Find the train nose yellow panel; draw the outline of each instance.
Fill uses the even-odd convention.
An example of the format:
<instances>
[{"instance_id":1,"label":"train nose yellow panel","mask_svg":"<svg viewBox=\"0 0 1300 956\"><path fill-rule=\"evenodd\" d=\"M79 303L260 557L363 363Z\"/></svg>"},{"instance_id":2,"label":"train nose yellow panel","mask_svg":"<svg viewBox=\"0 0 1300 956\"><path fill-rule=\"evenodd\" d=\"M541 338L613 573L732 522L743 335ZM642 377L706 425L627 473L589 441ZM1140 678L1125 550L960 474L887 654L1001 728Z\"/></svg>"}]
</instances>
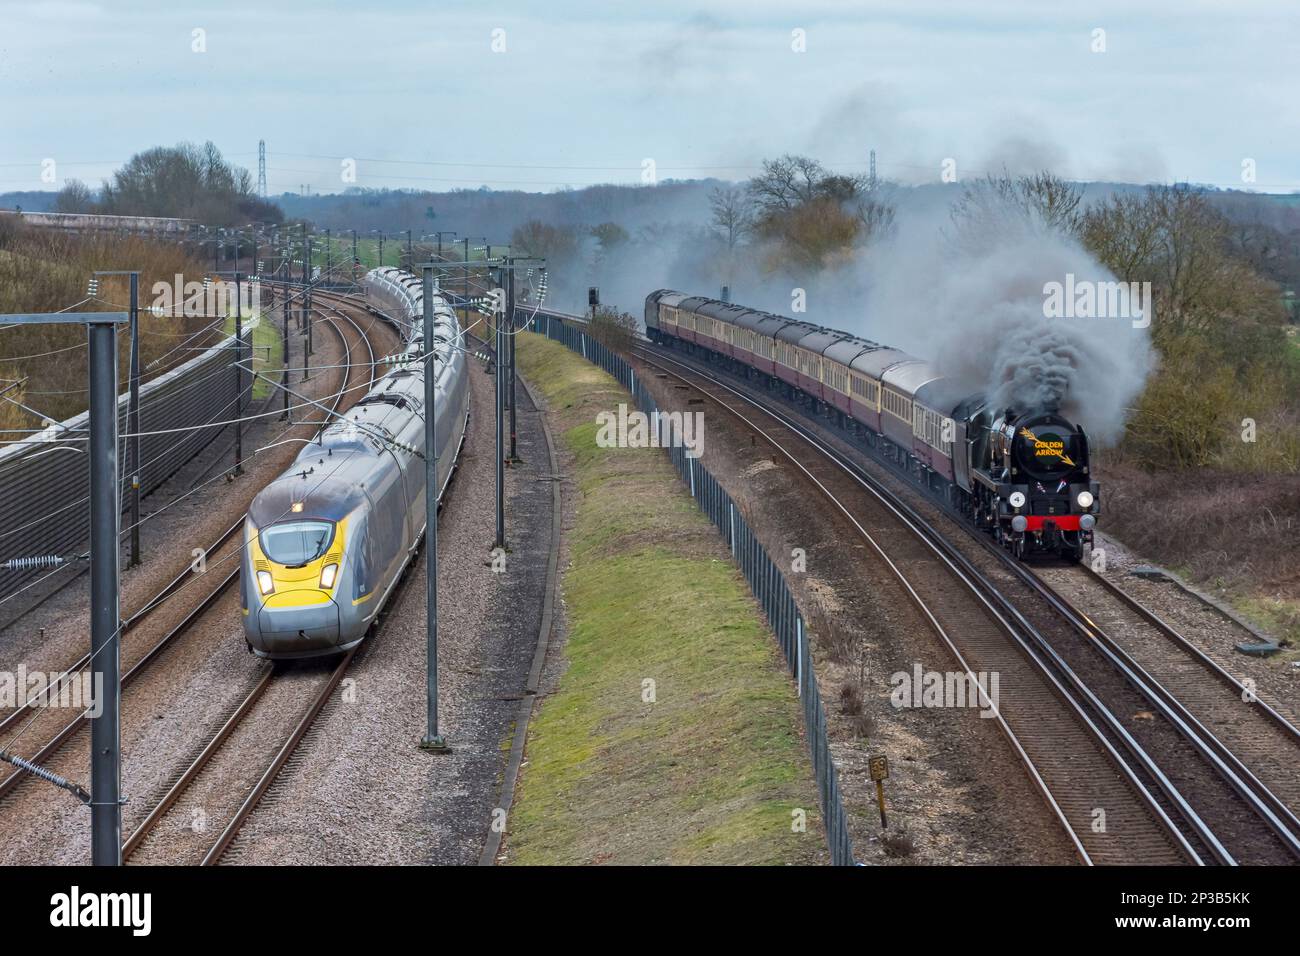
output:
<instances>
[{"instance_id":1,"label":"train nose yellow panel","mask_svg":"<svg viewBox=\"0 0 1300 956\"><path fill-rule=\"evenodd\" d=\"M280 584L277 578L277 590L264 599L263 609L279 609L315 605L328 603L332 600L327 593L315 588L305 588L293 590L279 590Z\"/></svg>"},{"instance_id":2,"label":"train nose yellow panel","mask_svg":"<svg viewBox=\"0 0 1300 956\"><path fill-rule=\"evenodd\" d=\"M320 575L320 562L318 561L301 568L288 568L281 566L275 566L273 573L278 588L281 582L287 585L297 584L306 581L318 582Z\"/></svg>"}]
</instances>

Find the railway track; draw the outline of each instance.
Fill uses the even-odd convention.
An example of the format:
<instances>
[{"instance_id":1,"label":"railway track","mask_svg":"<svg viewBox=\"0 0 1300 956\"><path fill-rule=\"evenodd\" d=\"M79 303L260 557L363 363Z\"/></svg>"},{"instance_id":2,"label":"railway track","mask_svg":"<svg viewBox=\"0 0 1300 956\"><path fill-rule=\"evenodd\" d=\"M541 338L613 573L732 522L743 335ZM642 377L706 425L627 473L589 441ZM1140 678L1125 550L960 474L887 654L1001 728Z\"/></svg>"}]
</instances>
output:
<instances>
[{"instance_id":1,"label":"railway track","mask_svg":"<svg viewBox=\"0 0 1300 956\"><path fill-rule=\"evenodd\" d=\"M164 652L198 624L236 581L239 575L238 555L243 544L237 540L245 518L241 515L207 552L208 567L206 573L196 574L189 568L181 572L123 622L122 652L126 666L121 684L126 689L164 656ZM330 395L329 412L334 414L362 396L377 374L377 354L370 340L374 333L373 322L364 328L360 322L340 310L332 309L335 315L322 317L338 336L343 345L345 370L339 389ZM29 760L39 765L49 760L88 723L88 718L80 713L69 719L55 709L37 707L28 702L6 715L0 723L0 743L8 743L21 735L32 734L40 742ZM158 638L149 641L147 634L128 642L125 635L148 631L143 625L172 599L201 582L210 582L212 587L194 591L190 596L201 598ZM17 768L0 782L0 803L8 799L31 775ZM89 664L88 653L64 673L75 673ZM326 414L319 419L297 422L295 426L323 424L330 416Z\"/></svg>"},{"instance_id":2,"label":"railway track","mask_svg":"<svg viewBox=\"0 0 1300 956\"><path fill-rule=\"evenodd\" d=\"M1300 730L1274 706L1261 699L1253 686L1238 679L1154 612L1104 577L1084 566L1032 569L1047 599L1062 604L1078 629L1111 650L1126 666L1149 680L1179 719L1193 725L1203 738L1210 757L1230 769L1250 800L1257 803L1277 834L1300 856L1296 838L1300 831Z\"/></svg>"},{"instance_id":3,"label":"railway track","mask_svg":"<svg viewBox=\"0 0 1300 956\"><path fill-rule=\"evenodd\" d=\"M171 597L195 582L208 583L207 574L197 575L186 569L141 608L123 622L122 652L124 669L121 676L121 684L124 689L130 686L211 608L237 579L239 571L238 564L232 562L230 567L216 575L214 585L190 596L200 598L174 625L165 629L161 636L151 636L141 625ZM8 714L0 723L0 732L6 741L13 736L34 732L37 738L45 740L28 760L39 765L44 764L87 723L81 713L69 720L58 710L38 707L29 700ZM238 544L231 544L244 523L242 517L216 541L208 553L214 560L214 566L230 560L238 551ZM30 776L25 770L15 769L0 782L0 802ZM62 673L68 675L78 673L89 664L91 655L87 654Z\"/></svg>"},{"instance_id":4,"label":"railway track","mask_svg":"<svg viewBox=\"0 0 1300 956\"><path fill-rule=\"evenodd\" d=\"M1023 614L1024 598L1010 599L1006 581L1024 566L1010 561L999 580L984 561L972 560L888 488L807 427L706 370L639 345L633 353L641 361L700 390L765 437L811 479L843 514L871 538L858 521L873 508L854 514L837 489L846 477L895 515L895 526L881 525L871 533L902 557L891 560L876 541L870 542L902 580L900 565L922 586L905 585L964 670L997 670L1014 696L1002 706L1002 726L1057 818L1063 823L1084 862L1289 862L1294 859L1293 826L1283 812L1286 803L1242 775L1230 748L1217 746L1181 715L1174 695L1144 674L1141 678L1116 655L1103 666L1083 652L1078 642L1098 639L1061 605L1047 613ZM942 619L954 613L940 587L920 598L928 566L956 578L985 605L982 619L944 628ZM1147 706L1160 711L1159 732L1133 728L1133 714L1145 714ZM1130 799L1118 801L1113 787L1104 793L1098 783L1118 774ZM1107 835L1093 833L1097 809L1106 810ZM1078 639L1067 653L1060 650L1067 629ZM1114 840L1116 817L1132 832ZM812 465L812 461L830 463L840 478ZM1167 772L1170 752L1177 753L1176 772ZM915 542L924 542L930 554L916 554Z\"/></svg>"},{"instance_id":5,"label":"railway track","mask_svg":"<svg viewBox=\"0 0 1300 956\"><path fill-rule=\"evenodd\" d=\"M205 838L210 829L205 811L202 826L195 826L195 811L203 808L198 804L185 804L184 797L204 783L204 774L212 766L210 791L228 803L231 793L231 767L213 763L214 759L242 732L242 753L250 749L266 749L265 735L270 727L287 722L275 707L261 707L282 668L267 663L256 682L192 761L177 775L161 798L138 825L123 846L123 860L134 863L195 863L206 866L219 863L334 693L358 651L354 649L343 655L329 672L300 682L314 685L305 695L292 688L295 695L307 698L279 746L273 750L266 768L228 816L214 841ZM189 858L177 859L177 853L187 853ZM171 835L171 844L162 838Z\"/></svg>"}]
</instances>

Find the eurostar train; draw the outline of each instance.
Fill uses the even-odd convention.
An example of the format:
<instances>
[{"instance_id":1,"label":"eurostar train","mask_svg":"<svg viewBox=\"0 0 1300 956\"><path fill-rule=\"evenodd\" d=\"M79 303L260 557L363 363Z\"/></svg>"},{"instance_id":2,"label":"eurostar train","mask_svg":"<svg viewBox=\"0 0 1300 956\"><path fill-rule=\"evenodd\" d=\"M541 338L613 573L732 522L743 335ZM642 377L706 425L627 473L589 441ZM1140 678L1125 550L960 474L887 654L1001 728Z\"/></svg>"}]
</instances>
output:
<instances>
[{"instance_id":1,"label":"eurostar train","mask_svg":"<svg viewBox=\"0 0 1300 956\"><path fill-rule=\"evenodd\" d=\"M421 279L391 268L372 270L363 281L370 304L390 318L401 331L405 349L390 359L391 367L345 415L322 428L286 471L255 496L244 525L241 585L244 632L250 652L271 659L303 658L340 653L357 646L365 638L416 551L426 529L424 349L427 335L436 353L436 441L439 502L455 468L467 424L469 405L467 365L456 314L439 294L433 298L433 330L424 329Z\"/></svg>"}]
</instances>

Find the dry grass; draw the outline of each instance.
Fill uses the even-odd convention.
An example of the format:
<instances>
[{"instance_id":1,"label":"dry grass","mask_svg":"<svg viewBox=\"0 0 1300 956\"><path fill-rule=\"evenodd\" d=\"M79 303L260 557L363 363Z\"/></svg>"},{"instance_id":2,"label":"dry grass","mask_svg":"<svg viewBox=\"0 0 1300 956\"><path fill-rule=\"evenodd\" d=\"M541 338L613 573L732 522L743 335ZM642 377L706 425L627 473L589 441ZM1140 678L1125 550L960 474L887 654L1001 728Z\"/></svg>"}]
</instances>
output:
<instances>
[{"instance_id":1,"label":"dry grass","mask_svg":"<svg viewBox=\"0 0 1300 956\"><path fill-rule=\"evenodd\" d=\"M1129 465L1107 462L1102 471L1104 528L1133 549L1200 582L1227 589L1277 589L1300 591L1300 570L1295 543L1300 534L1300 482L1293 474L1253 475L1207 469L1195 471L1150 473Z\"/></svg>"},{"instance_id":2,"label":"dry grass","mask_svg":"<svg viewBox=\"0 0 1300 956\"><path fill-rule=\"evenodd\" d=\"M850 726L855 736L864 740L872 738L878 729L877 719L871 714L865 711L854 716L850 722Z\"/></svg>"},{"instance_id":3,"label":"dry grass","mask_svg":"<svg viewBox=\"0 0 1300 956\"><path fill-rule=\"evenodd\" d=\"M0 313L61 311L85 299L92 271L140 269L140 302L143 309L153 302L152 285L160 280L172 284L177 273L192 281L201 281L206 270L176 243L106 236L63 236L37 230L7 227L0 236ZM71 325L16 326L0 332L0 387L27 377L25 388L7 393L52 419L61 421L86 409L86 333L82 327ZM161 317L142 312L141 327L142 368L170 351L165 361L144 375L147 379L189 359L196 353L188 349L176 349L190 335L211 323L203 317ZM79 306L78 311L125 311L130 297L127 277L102 278L98 299ZM6 412L0 415L0 429L39 428L39 420L5 401ZM122 334L119 343L119 377L124 383L128 370L129 338ZM215 334L190 342L189 346L209 345Z\"/></svg>"}]
</instances>

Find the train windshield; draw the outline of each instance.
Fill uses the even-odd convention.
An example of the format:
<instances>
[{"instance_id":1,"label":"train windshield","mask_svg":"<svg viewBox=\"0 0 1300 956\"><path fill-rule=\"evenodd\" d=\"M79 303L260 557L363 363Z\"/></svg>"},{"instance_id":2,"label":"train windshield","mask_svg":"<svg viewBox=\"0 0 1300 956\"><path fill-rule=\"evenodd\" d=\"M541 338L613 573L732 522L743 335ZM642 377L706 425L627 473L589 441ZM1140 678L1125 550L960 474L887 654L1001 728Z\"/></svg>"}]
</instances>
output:
<instances>
[{"instance_id":1,"label":"train windshield","mask_svg":"<svg viewBox=\"0 0 1300 956\"><path fill-rule=\"evenodd\" d=\"M303 566L325 554L332 540L334 528L333 523L322 521L290 521L272 525L261 530L259 537L262 550L268 559L278 564L293 567Z\"/></svg>"}]
</instances>

